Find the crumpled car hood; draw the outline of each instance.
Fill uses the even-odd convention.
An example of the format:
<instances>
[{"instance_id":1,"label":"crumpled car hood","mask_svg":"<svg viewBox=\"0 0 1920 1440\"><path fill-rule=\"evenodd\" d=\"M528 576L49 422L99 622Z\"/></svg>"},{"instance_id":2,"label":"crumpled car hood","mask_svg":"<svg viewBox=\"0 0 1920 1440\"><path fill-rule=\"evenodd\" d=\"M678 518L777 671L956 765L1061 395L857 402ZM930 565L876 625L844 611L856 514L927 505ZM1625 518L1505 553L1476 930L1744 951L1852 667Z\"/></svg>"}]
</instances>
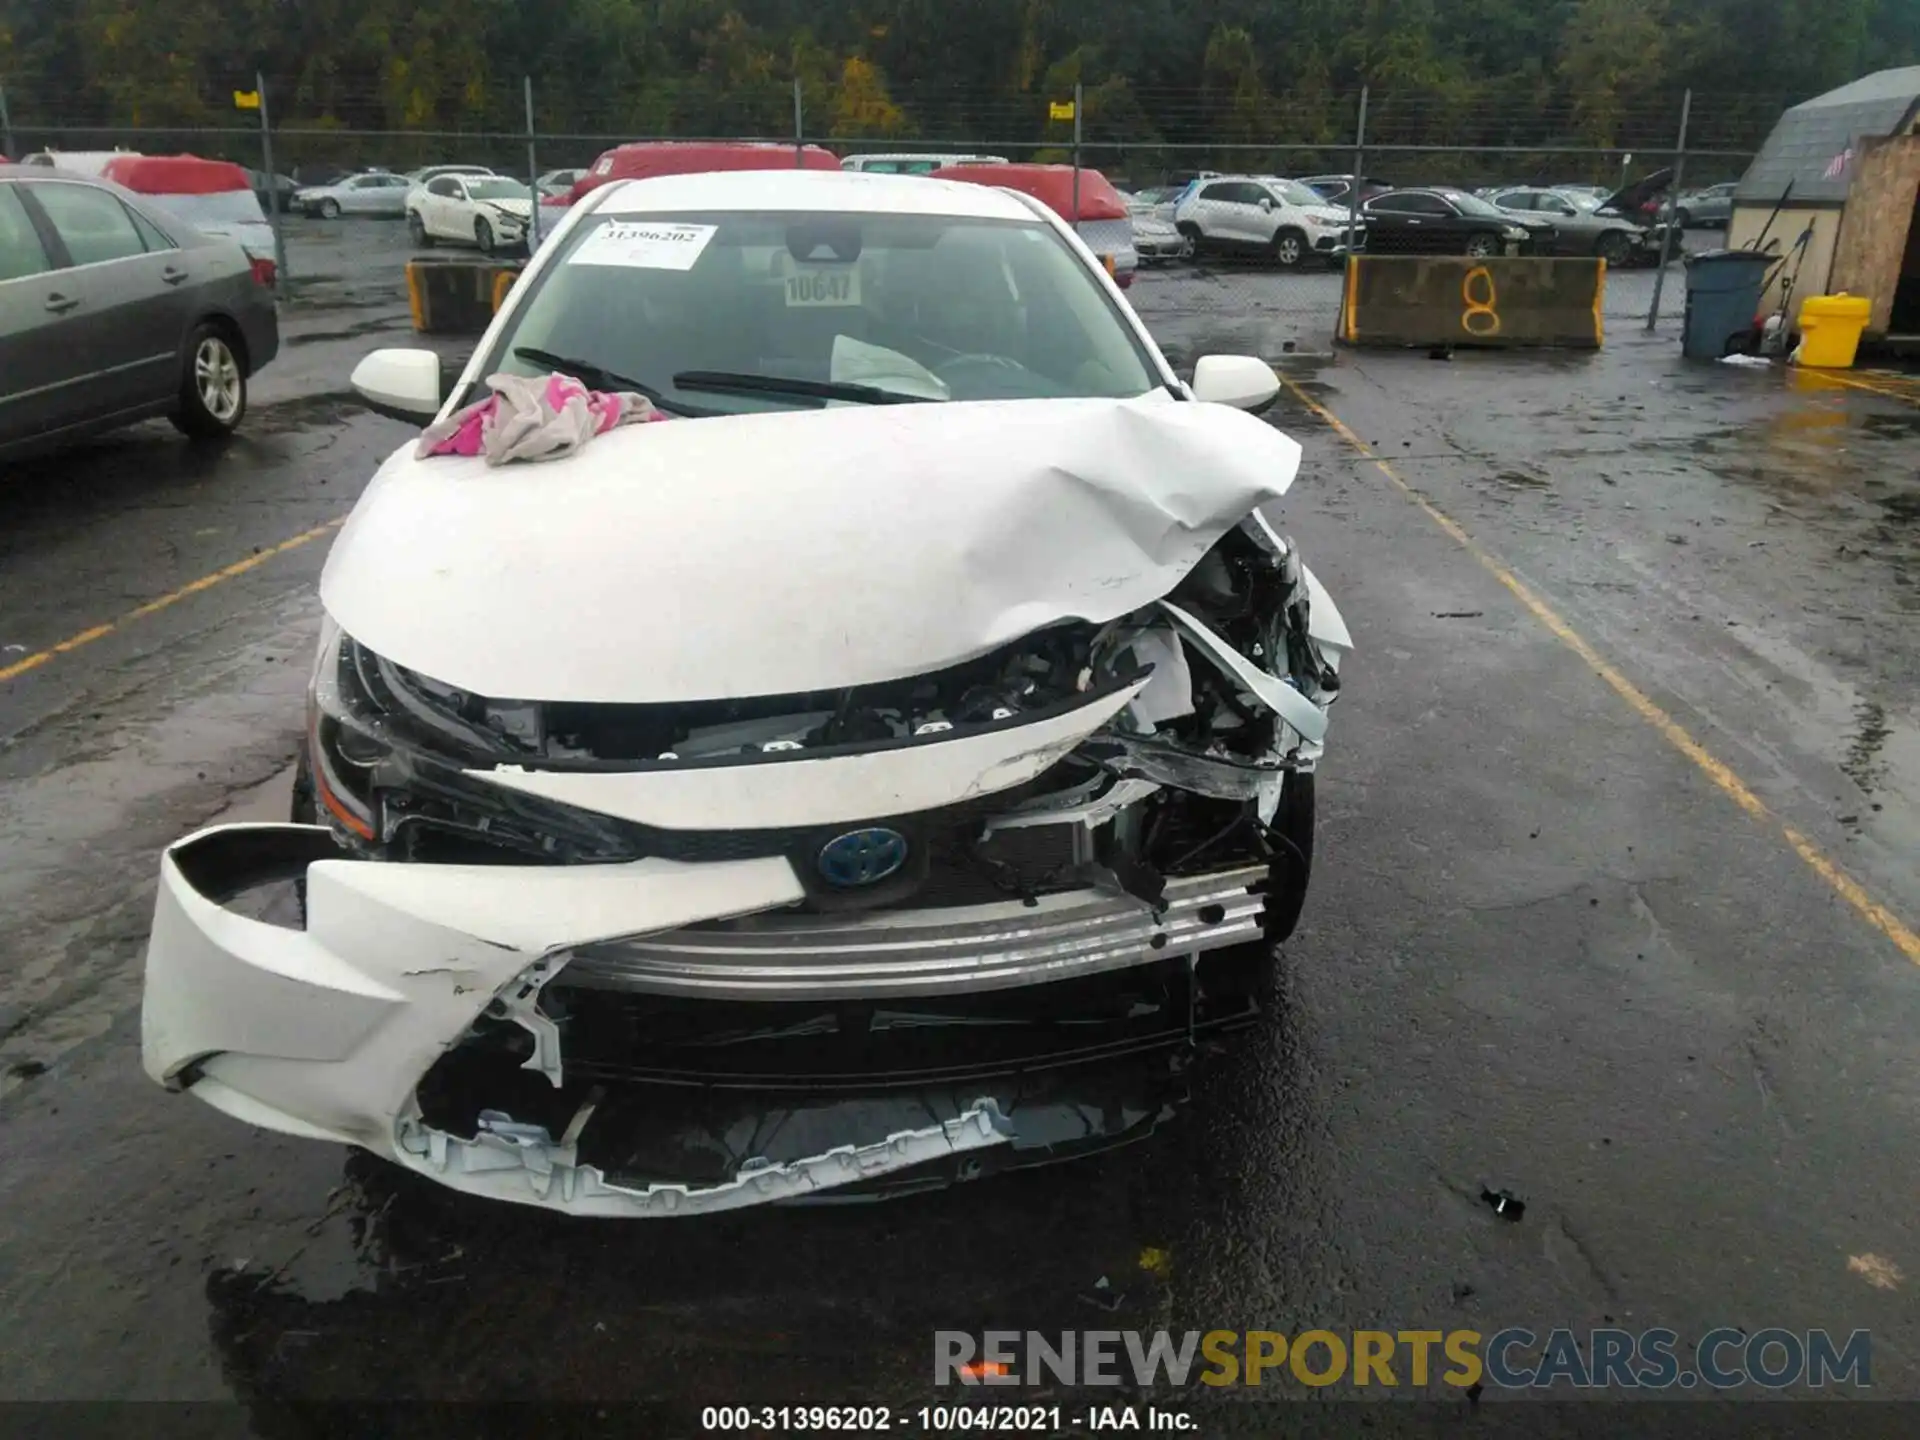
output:
<instances>
[{"instance_id":1,"label":"crumpled car hood","mask_svg":"<svg viewBox=\"0 0 1920 1440\"><path fill-rule=\"evenodd\" d=\"M955 665L1057 621L1115 619L1166 595L1230 527L1289 488L1301 448L1258 418L1222 406L1178 402L1163 391L1133 400L1051 400L860 407L686 420L609 432L566 461L487 468L480 459L413 458L411 442L382 466L335 544L322 577L322 603L351 636L394 661L439 681L492 697L572 702L657 703L795 693L885 682Z\"/></svg>"}]
</instances>

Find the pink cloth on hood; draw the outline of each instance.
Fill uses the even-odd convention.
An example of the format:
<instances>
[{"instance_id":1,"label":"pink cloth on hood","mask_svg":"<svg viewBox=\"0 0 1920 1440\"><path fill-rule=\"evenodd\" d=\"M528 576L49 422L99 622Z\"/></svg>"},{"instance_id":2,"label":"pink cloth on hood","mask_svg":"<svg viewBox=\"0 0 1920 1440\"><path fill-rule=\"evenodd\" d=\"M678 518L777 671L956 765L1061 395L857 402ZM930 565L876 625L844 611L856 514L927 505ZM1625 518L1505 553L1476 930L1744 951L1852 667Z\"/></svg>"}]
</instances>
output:
<instances>
[{"instance_id":1,"label":"pink cloth on hood","mask_svg":"<svg viewBox=\"0 0 1920 1440\"><path fill-rule=\"evenodd\" d=\"M595 392L573 377L559 374L529 378L498 372L486 381L493 394L426 428L414 452L417 458L443 455L482 456L489 466L561 458L574 452L596 436L618 426L668 419L645 397L635 392Z\"/></svg>"}]
</instances>

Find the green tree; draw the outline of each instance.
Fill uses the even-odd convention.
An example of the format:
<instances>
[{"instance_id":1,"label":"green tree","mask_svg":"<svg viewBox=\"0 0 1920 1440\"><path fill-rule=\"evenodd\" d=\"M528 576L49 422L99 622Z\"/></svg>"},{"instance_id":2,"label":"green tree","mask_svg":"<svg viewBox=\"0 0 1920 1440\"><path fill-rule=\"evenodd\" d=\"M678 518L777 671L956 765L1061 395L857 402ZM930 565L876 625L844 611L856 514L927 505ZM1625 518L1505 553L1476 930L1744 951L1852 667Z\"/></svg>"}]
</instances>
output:
<instances>
[{"instance_id":1,"label":"green tree","mask_svg":"<svg viewBox=\"0 0 1920 1440\"><path fill-rule=\"evenodd\" d=\"M889 96L884 78L871 62L858 56L848 56L843 64L839 82L833 96L830 135L836 138L881 138L899 135L906 129L907 115Z\"/></svg>"},{"instance_id":2,"label":"green tree","mask_svg":"<svg viewBox=\"0 0 1920 1440\"><path fill-rule=\"evenodd\" d=\"M1619 139L1624 115L1660 74L1665 60L1666 0L1581 0L1564 31L1557 69L1572 98L1572 109L1582 139L1593 147L1611 147Z\"/></svg>"}]
</instances>

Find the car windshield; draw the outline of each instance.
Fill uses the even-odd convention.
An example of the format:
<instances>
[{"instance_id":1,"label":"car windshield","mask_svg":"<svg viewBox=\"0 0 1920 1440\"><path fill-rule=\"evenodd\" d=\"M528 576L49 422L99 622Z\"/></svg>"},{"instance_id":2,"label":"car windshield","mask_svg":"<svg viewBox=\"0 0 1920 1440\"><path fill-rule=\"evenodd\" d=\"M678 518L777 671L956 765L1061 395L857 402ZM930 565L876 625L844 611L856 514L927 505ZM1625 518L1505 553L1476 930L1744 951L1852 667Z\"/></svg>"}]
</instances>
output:
<instances>
[{"instance_id":1,"label":"car windshield","mask_svg":"<svg viewBox=\"0 0 1920 1440\"><path fill-rule=\"evenodd\" d=\"M1287 203L1296 206L1322 207L1327 204L1326 198L1320 193L1304 183L1287 179L1276 179L1267 181L1268 188Z\"/></svg>"},{"instance_id":2,"label":"car windshield","mask_svg":"<svg viewBox=\"0 0 1920 1440\"><path fill-rule=\"evenodd\" d=\"M152 203L192 225L236 224L249 222L264 223L266 218L255 192L251 189L207 194L171 195L150 196Z\"/></svg>"},{"instance_id":3,"label":"car windshield","mask_svg":"<svg viewBox=\"0 0 1920 1440\"><path fill-rule=\"evenodd\" d=\"M1480 198L1462 191L1440 191L1441 195L1453 205L1460 214L1505 220L1510 218L1506 212Z\"/></svg>"},{"instance_id":4,"label":"car windshield","mask_svg":"<svg viewBox=\"0 0 1920 1440\"><path fill-rule=\"evenodd\" d=\"M1051 227L1041 223L923 215L720 212L598 216L572 232L480 372L536 375L567 366L590 385L651 391L668 410L712 414L799 408L885 396L920 400L1136 396L1162 383L1143 346L1109 295ZM844 395L822 395L821 387L854 387ZM790 393L765 387L782 381L798 383Z\"/></svg>"},{"instance_id":5,"label":"car windshield","mask_svg":"<svg viewBox=\"0 0 1920 1440\"><path fill-rule=\"evenodd\" d=\"M476 200L502 200L527 199L530 195L529 189L523 182L502 178L469 179L466 184L467 195Z\"/></svg>"}]
</instances>

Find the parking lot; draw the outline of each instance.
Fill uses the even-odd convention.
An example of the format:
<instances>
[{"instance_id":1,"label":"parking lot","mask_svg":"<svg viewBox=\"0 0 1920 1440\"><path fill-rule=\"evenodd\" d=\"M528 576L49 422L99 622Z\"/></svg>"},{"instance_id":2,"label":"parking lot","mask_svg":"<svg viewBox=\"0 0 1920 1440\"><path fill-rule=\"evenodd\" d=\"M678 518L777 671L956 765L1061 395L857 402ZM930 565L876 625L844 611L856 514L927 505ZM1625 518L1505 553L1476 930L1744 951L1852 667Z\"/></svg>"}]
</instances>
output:
<instances>
[{"instance_id":1,"label":"parking lot","mask_svg":"<svg viewBox=\"0 0 1920 1440\"><path fill-rule=\"evenodd\" d=\"M1661 326L1643 332L1653 273L1612 276L1598 355L1332 352L1340 277L1206 266L1143 274L1130 297L1178 365L1210 352L1259 352L1286 380L1270 419L1306 447L1303 474L1276 516L1339 600L1358 643L1333 718L1313 892L1260 1028L1128 1098L1152 1134L1103 1157L874 1206L774 1210L664 1225L579 1223L424 1191L362 1156L251 1130L147 1082L138 1065L139 968L159 849L217 816L281 818L319 615L313 589L332 534L374 469L409 433L346 398L351 361L378 344L407 343L401 226L291 221L283 351L242 434L221 452L190 451L161 423L10 469L0 493L0 886L10 923L0 949L0 1399L238 1399L259 1419L286 1399L628 1400L652 1407L656 1433L690 1433L702 1405L930 1401L934 1330L1671 1328L1686 1340L1719 1326L1872 1332L1874 1394L1920 1400L1919 1241L1907 1144L1920 1093L1920 475L1920 385L1871 372L1834 378L1682 362L1680 268L1669 273Z\"/></svg>"}]
</instances>

